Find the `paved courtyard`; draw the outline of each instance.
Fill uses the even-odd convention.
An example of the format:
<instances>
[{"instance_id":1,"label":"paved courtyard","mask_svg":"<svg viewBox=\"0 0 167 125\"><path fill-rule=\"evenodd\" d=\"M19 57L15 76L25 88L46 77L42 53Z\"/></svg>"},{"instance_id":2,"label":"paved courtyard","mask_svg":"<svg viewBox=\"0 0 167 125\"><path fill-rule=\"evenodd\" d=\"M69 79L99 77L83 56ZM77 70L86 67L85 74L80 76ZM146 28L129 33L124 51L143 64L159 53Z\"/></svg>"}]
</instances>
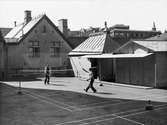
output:
<instances>
[{"instance_id":1,"label":"paved courtyard","mask_svg":"<svg viewBox=\"0 0 167 125\"><path fill-rule=\"evenodd\" d=\"M44 85L44 79L42 78L40 78L34 81L23 81L21 82L21 86L24 88L32 88L41 89L56 90L60 90L77 92L86 94L91 95L107 98L119 98L124 99L143 100L150 100L154 101L167 102L167 90L159 89L155 89L147 87L139 86L126 85L122 84L106 82L102 81L103 82L96 81L94 84L95 88L97 89L97 93L93 93L90 89L88 93L85 93L84 88L86 88L89 83L90 82L83 80L85 79L80 79L72 77L57 77L59 78L52 77L51 80L50 85ZM8 82L5 82L6 84L11 85L17 87L19 86L19 82L17 81L13 81ZM100 86L100 85L102 82L104 86Z\"/></svg>"}]
</instances>

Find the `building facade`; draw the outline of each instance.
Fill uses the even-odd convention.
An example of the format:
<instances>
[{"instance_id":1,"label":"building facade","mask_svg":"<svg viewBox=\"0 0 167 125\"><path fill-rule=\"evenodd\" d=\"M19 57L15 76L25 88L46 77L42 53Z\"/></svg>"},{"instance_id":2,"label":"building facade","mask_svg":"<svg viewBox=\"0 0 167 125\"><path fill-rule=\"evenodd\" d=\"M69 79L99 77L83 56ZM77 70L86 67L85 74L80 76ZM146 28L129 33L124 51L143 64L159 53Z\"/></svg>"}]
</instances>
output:
<instances>
[{"instance_id":1,"label":"building facade","mask_svg":"<svg viewBox=\"0 0 167 125\"><path fill-rule=\"evenodd\" d=\"M129 40L131 39L135 39L142 40L145 38L152 36L158 35L161 33L158 31L153 30L149 31L143 31L129 30L129 26L124 27L122 24L120 28L120 26L113 27L113 29L110 29L106 27L104 31L100 33L96 33L89 36L89 38L69 53L70 58L75 74L75 76L77 76L81 77L81 75L86 76L84 71L82 67L84 67L84 69L88 69L92 66L97 68L96 74L99 78L100 80L113 82L117 82L131 84L140 85L151 86L155 86L154 75L150 75L157 73L153 70L155 70L155 66L153 62L154 62L155 58L154 54L151 55L146 53L144 55L143 52L144 50L140 49L136 49L135 53L139 53L139 55L135 55L133 50L132 48L127 51L129 52L120 53L125 55L121 56L119 52L118 56L113 54L118 50L116 49L123 48L127 44L133 40ZM159 85L158 84L158 80L156 83L156 87L160 87L163 84ZM145 77L140 76L145 71ZM139 69L147 69L148 67L148 70L142 70L138 72ZM86 60L91 63L90 64L86 63L85 64ZM125 34L130 37L124 37ZM80 64L75 63L75 62L79 62L80 60ZM131 66L131 70L127 71ZM141 81L145 78L145 82ZM146 66L144 68L140 67L142 66ZM118 32L116 31L119 31L118 35L116 35ZM107 33L106 37L104 37L106 33ZM131 35L133 34L139 34L135 35ZM140 64L142 65L138 66L136 66ZM148 58L144 57L148 56ZM143 61L141 64L141 60ZM140 34L142 34L144 35L139 35ZM99 45L100 47L97 46Z\"/></svg>"},{"instance_id":2,"label":"building facade","mask_svg":"<svg viewBox=\"0 0 167 125\"><path fill-rule=\"evenodd\" d=\"M31 17L31 11L25 11L25 21L21 24L17 25L5 36L5 40L8 47L7 49L8 67L8 74L12 74L18 70L27 69L34 69L43 70L44 68L47 64L54 70L62 69L66 69L70 67L69 59L68 58L68 54L71 50L71 46L70 45L64 36L48 17L44 14L34 18Z\"/></svg>"}]
</instances>

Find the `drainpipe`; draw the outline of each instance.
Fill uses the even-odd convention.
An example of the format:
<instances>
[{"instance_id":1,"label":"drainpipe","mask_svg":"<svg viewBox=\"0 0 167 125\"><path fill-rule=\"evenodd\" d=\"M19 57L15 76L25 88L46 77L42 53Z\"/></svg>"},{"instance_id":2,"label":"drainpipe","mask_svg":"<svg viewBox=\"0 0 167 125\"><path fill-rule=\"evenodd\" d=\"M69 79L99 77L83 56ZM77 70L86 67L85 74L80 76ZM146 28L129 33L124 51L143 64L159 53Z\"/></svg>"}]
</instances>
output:
<instances>
[{"instance_id":1,"label":"drainpipe","mask_svg":"<svg viewBox=\"0 0 167 125\"><path fill-rule=\"evenodd\" d=\"M4 73L5 77L4 75L5 81L8 77L8 46L6 42L5 45L5 69L4 67L5 71Z\"/></svg>"},{"instance_id":2,"label":"drainpipe","mask_svg":"<svg viewBox=\"0 0 167 125\"><path fill-rule=\"evenodd\" d=\"M157 85L157 65L155 61L155 75L154 73L155 77L154 82L154 86L156 89Z\"/></svg>"}]
</instances>

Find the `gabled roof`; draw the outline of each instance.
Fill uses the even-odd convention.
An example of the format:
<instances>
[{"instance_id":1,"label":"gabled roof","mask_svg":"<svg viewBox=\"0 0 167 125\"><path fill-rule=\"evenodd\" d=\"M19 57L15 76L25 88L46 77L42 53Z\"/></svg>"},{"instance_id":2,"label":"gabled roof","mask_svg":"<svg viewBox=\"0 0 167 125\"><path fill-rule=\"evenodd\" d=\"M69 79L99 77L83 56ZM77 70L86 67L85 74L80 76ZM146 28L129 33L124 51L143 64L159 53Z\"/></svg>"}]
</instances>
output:
<instances>
[{"instance_id":1,"label":"gabled roof","mask_svg":"<svg viewBox=\"0 0 167 125\"><path fill-rule=\"evenodd\" d=\"M119 47L120 45L110 37L109 33L105 32L101 32L99 33L95 33L91 35L89 35L91 36L87 39L77 47L76 48L72 50L72 52L87 53L94 53L92 54L99 53L107 53L111 52Z\"/></svg>"},{"instance_id":2,"label":"gabled roof","mask_svg":"<svg viewBox=\"0 0 167 125\"><path fill-rule=\"evenodd\" d=\"M156 40L165 41L163 40L167 41L167 33L164 33L159 35L146 39L149 40Z\"/></svg>"},{"instance_id":3,"label":"gabled roof","mask_svg":"<svg viewBox=\"0 0 167 125\"><path fill-rule=\"evenodd\" d=\"M167 41L132 41L135 43L140 45L144 47L152 50L156 52L158 52L167 51Z\"/></svg>"},{"instance_id":4,"label":"gabled roof","mask_svg":"<svg viewBox=\"0 0 167 125\"><path fill-rule=\"evenodd\" d=\"M41 15L33 19L29 22L27 23L23 23L19 25L18 25L11 30L5 37L7 43L11 43L14 42L15 43L20 41L24 36L24 35L28 33L28 31L30 31L39 21L44 15ZM13 39L15 40L12 40Z\"/></svg>"},{"instance_id":5,"label":"gabled roof","mask_svg":"<svg viewBox=\"0 0 167 125\"><path fill-rule=\"evenodd\" d=\"M34 18L29 22L26 24L27 23L23 23L19 25L18 25L11 30L5 37L6 43L18 43L25 39L28 34L34 29L37 24L41 22L41 20L45 18L49 23L49 24L53 26L53 27L62 38L68 43L71 48L73 47L71 45L65 37L54 24L45 14L43 15L39 15L39 16Z\"/></svg>"}]
</instances>

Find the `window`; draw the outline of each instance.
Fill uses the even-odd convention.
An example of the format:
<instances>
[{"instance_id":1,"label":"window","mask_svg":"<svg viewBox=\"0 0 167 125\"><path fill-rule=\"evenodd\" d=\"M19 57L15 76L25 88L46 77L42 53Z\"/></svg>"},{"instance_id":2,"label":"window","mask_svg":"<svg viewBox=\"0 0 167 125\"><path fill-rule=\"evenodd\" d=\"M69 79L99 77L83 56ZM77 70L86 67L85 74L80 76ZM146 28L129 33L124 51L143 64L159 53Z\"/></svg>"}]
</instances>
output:
<instances>
[{"instance_id":1,"label":"window","mask_svg":"<svg viewBox=\"0 0 167 125\"><path fill-rule=\"evenodd\" d=\"M50 52L51 56L54 57L58 57L60 54L60 42L56 41L52 41L51 43Z\"/></svg>"},{"instance_id":2,"label":"window","mask_svg":"<svg viewBox=\"0 0 167 125\"><path fill-rule=\"evenodd\" d=\"M30 41L29 44L30 42L29 52L29 56L32 57L39 57L40 55L40 50L39 41Z\"/></svg>"},{"instance_id":3,"label":"window","mask_svg":"<svg viewBox=\"0 0 167 125\"><path fill-rule=\"evenodd\" d=\"M143 34L142 33L140 34L141 38L143 38Z\"/></svg>"},{"instance_id":4,"label":"window","mask_svg":"<svg viewBox=\"0 0 167 125\"><path fill-rule=\"evenodd\" d=\"M58 57L60 53L60 48L54 47L52 47L51 46L50 51L52 57Z\"/></svg>"}]
</instances>

